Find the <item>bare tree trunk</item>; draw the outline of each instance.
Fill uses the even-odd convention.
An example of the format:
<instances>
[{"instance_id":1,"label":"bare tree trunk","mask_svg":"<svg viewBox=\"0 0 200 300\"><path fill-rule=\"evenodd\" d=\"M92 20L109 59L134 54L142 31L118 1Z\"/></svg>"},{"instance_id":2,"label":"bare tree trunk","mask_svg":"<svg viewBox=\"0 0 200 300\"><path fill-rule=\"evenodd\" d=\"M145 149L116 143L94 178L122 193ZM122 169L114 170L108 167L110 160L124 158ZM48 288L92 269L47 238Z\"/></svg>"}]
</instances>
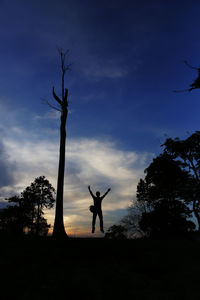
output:
<instances>
[{"instance_id":1,"label":"bare tree trunk","mask_svg":"<svg viewBox=\"0 0 200 300\"><path fill-rule=\"evenodd\" d=\"M65 231L63 220L63 195L64 181L65 161L65 154L66 134L66 128L65 130L66 125L67 115L67 111L63 111L61 116L60 137L60 152L59 159L58 176L57 185L56 206L55 220L54 224L53 235L58 237L67 236L66 232Z\"/></svg>"},{"instance_id":2,"label":"bare tree trunk","mask_svg":"<svg viewBox=\"0 0 200 300\"><path fill-rule=\"evenodd\" d=\"M53 236L61 238L63 237L67 237L65 230L63 219L63 196L64 184L65 162L65 156L66 134L66 124L68 112L68 89L64 87L64 82L65 72L69 69L69 65L65 67L65 57L68 52L64 53L63 54L62 50L59 51L61 59L62 79L62 99L59 98L56 94L53 87L53 96L56 101L59 105L60 106L58 110L61 112L60 138L60 143L59 162L58 173L57 188L56 203L55 222L54 220Z\"/></svg>"}]
</instances>

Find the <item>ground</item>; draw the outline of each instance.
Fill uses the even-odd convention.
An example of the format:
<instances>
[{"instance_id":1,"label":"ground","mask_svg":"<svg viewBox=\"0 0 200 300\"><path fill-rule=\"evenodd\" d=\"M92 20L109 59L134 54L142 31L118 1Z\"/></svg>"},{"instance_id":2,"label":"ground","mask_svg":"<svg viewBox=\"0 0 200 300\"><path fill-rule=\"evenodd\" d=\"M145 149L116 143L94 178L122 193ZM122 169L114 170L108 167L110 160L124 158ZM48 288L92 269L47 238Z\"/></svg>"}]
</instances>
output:
<instances>
[{"instance_id":1,"label":"ground","mask_svg":"<svg viewBox=\"0 0 200 300\"><path fill-rule=\"evenodd\" d=\"M25 237L20 239L6 238L1 238L0 256L1 284L0 293L3 299L62 299L91 299L145 299L152 300L199 299L200 273L200 241L182 239L174 240L131 240L119 241L100 239L69 239L65 241L55 241L51 237L36 239Z\"/></svg>"}]
</instances>

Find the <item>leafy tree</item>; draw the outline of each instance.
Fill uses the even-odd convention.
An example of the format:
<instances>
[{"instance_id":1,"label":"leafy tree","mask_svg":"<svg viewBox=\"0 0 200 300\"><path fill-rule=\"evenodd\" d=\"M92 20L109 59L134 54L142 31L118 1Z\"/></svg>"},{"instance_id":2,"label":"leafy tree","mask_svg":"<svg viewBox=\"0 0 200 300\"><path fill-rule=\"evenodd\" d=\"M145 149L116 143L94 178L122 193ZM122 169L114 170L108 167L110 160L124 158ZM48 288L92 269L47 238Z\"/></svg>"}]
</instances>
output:
<instances>
[{"instance_id":1,"label":"leafy tree","mask_svg":"<svg viewBox=\"0 0 200 300\"><path fill-rule=\"evenodd\" d=\"M39 221L36 222L38 223L33 223L31 229L30 234L37 235L47 235L48 233L48 231L51 226L51 225L47 223L47 221L44 217L40 216Z\"/></svg>"},{"instance_id":2,"label":"leafy tree","mask_svg":"<svg viewBox=\"0 0 200 300\"><path fill-rule=\"evenodd\" d=\"M143 213L146 211L142 205L136 201L132 201L132 203L128 208L128 213L121 219L120 223L126 230L127 239L128 238L137 238L145 236L145 234L141 228L139 224L142 214Z\"/></svg>"},{"instance_id":3,"label":"leafy tree","mask_svg":"<svg viewBox=\"0 0 200 300\"><path fill-rule=\"evenodd\" d=\"M28 207L31 216L32 222L31 221L32 227L32 231L35 231L36 236L40 233L42 226L43 223L44 225L44 220L42 223L44 211L43 213L44 208L50 209L53 207L55 200L54 196L55 192L55 190L53 187L45 177L46 176L40 176L35 179L33 183L22 192L22 198L24 202L24 205ZM35 224L33 228L34 220L35 218Z\"/></svg>"},{"instance_id":4,"label":"leafy tree","mask_svg":"<svg viewBox=\"0 0 200 300\"><path fill-rule=\"evenodd\" d=\"M147 207L151 207L151 210L143 212L139 224L142 230L149 234L160 234L164 235L169 234L186 232L194 229L194 224L186 219L191 216L191 212L187 206L183 201L184 191L185 193L185 187L190 179L190 177L187 171L181 168L182 163L173 159L169 154L165 153L152 160L153 161L145 171L146 174L144 182L147 189L138 189L137 197L138 201L144 200L145 198L148 203ZM141 186L141 180L139 184Z\"/></svg>"},{"instance_id":5,"label":"leafy tree","mask_svg":"<svg viewBox=\"0 0 200 300\"><path fill-rule=\"evenodd\" d=\"M110 227L107 231L105 235L105 238L110 239L115 239L122 240L127 238L126 234L126 230L127 231L125 227L121 225L114 225Z\"/></svg>"},{"instance_id":6,"label":"leafy tree","mask_svg":"<svg viewBox=\"0 0 200 300\"><path fill-rule=\"evenodd\" d=\"M181 168L182 162L173 160L172 156L166 153L164 153L153 159L153 161L145 171L146 175L145 180L147 186L148 194L148 201L153 205L156 200L162 199L167 201L171 199L172 200L177 198L181 198L182 194L181 191L183 191L184 185L187 181L189 177L189 173Z\"/></svg>"},{"instance_id":7,"label":"leafy tree","mask_svg":"<svg viewBox=\"0 0 200 300\"><path fill-rule=\"evenodd\" d=\"M186 218L191 217L191 212L187 206L183 202L175 200L168 202L164 201L160 201L156 203L153 211L147 213L143 213L141 218L139 222L140 228L150 236L158 236L158 237L162 236L166 237L167 236L178 235L183 234L187 232L195 230L195 224L191 221Z\"/></svg>"},{"instance_id":8,"label":"leafy tree","mask_svg":"<svg viewBox=\"0 0 200 300\"><path fill-rule=\"evenodd\" d=\"M16 204L10 206L2 211L0 215L0 227L1 231L9 233L15 233L22 234L26 230L32 234L38 235L41 234L47 234L48 230L50 226L47 221L43 216L44 212L44 208L49 209L53 207L55 201L54 196L55 190L49 182L44 176L41 176L37 178L36 177L35 181L22 192L20 197L16 196L7 199L9 203Z\"/></svg>"},{"instance_id":9,"label":"leafy tree","mask_svg":"<svg viewBox=\"0 0 200 300\"><path fill-rule=\"evenodd\" d=\"M27 225L28 221L27 216L23 214L22 210L17 205L15 206L10 206L7 208L1 210L0 215L0 232L2 233L19 235L23 234L23 230L26 225Z\"/></svg>"},{"instance_id":10,"label":"leafy tree","mask_svg":"<svg viewBox=\"0 0 200 300\"><path fill-rule=\"evenodd\" d=\"M189 172L190 176L190 180L185 188L184 197L185 195L185 201L192 204L192 209L198 223L198 229L200 232L200 131L197 131L183 141L178 138L172 139L168 138L162 146L164 146L164 152L172 156L173 158L182 162L182 167ZM186 191L186 187L188 187L187 189Z\"/></svg>"},{"instance_id":11,"label":"leafy tree","mask_svg":"<svg viewBox=\"0 0 200 300\"><path fill-rule=\"evenodd\" d=\"M146 181L142 179L140 179L138 184L137 186L137 190L136 195L137 201L133 200L131 205L128 208L128 214L122 218L123 219L119 222L126 228L127 232L127 236L130 238L141 237L145 236L145 233L141 228L139 223L143 214L149 212L153 211L153 207L152 203L149 198L149 187Z\"/></svg>"},{"instance_id":12,"label":"leafy tree","mask_svg":"<svg viewBox=\"0 0 200 300\"><path fill-rule=\"evenodd\" d=\"M191 221L187 219L191 217L191 212L184 200L188 198L189 185L191 189L191 177L188 171L183 168L183 162L174 159L173 156L167 153L163 153L154 159L147 169L145 171L145 178L139 180L137 187L136 199L131 205L128 210L128 214L121 221L122 225L126 228L129 235L133 237L137 236L152 235L163 235L163 236L182 233L196 229L195 228L195 224Z\"/></svg>"},{"instance_id":13,"label":"leafy tree","mask_svg":"<svg viewBox=\"0 0 200 300\"><path fill-rule=\"evenodd\" d=\"M21 220L22 228L21 227L22 231L23 232L25 228L31 228L34 221L35 212L34 203L30 197L25 197L25 191L21 193L21 196L14 196L7 199L6 200L10 203L15 204L14 206L12 205L8 207L8 214L9 212L12 220L12 212L11 208L13 207L13 214L14 212L14 211L18 211L17 217ZM28 189L28 188L29 187L25 188ZM10 212L9 211L10 208Z\"/></svg>"}]
</instances>

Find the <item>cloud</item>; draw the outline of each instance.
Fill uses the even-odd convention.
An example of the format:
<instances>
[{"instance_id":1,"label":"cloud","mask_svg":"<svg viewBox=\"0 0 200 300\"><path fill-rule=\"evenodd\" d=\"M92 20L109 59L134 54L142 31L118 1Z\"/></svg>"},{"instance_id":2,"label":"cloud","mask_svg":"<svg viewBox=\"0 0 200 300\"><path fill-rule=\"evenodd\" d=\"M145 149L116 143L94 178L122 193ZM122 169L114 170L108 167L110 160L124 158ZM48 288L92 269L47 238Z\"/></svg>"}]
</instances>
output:
<instances>
[{"instance_id":1,"label":"cloud","mask_svg":"<svg viewBox=\"0 0 200 300\"><path fill-rule=\"evenodd\" d=\"M105 65L100 64L94 65L90 65L86 70L85 68L84 74L88 77L96 80L104 78L107 79L117 79L122 78L128 75L128 71L126 69L119 66L111 66L105 64Z\"/></svg>"},{"instance_id":2,"label":"cloud","mask_svg":"<svg viewBox=\"0 0 200 300\"><path fill-rule=\"evenodd\" d=\"M10 185L12 185L14 181L13 174L13 170L15 170L15 164L11 162L10 161L9 155L8 155L5 147L3 143L1 141L0 144L0 171L1 169L0 176L0 198L1 196L2 190Z\"/></svg>"},{"instance_id":3,"label":"cloud","mask_svg":"<svg viewBox=\"0 0 200 300\"><path fill-rule=\"evenodd\" d=\"M138 153L131 151L125 151L122 149L118 149L116 143L99 139L77 138L79 139L70 139L67 141L66 164L65 189L64 198L64 220L71 233L77 233L90 231L91 215L88 208L92 201L87 188L89 184L94 192L98 190L103 194L110 186L112 190L103 203L105 227L107 227L115 221L117 222L130 203L135 194L137 182L142 175L143 177L143 171L152 154L146 153ZM56 187L58 156L58 145L57 141L49 140L44 141L40 140L32 142L31 139L21 143L19 139L4 139L4 144L7 150L10 163L17 165L13 171L13 175L16 183L11 185L12 191L18 193L20 192L38 176L43 175L47 177L54 187ZM53 223L54 215L54 211L49 211L46 216L51 223ZM112 218L108 219L111 212Z\"/></svg>"},{"instance_id":4,"label":"cloud","mask_svg":"<svg viewBox=\"0 0 200 300\"><path fill-rule=\"evenodd\" d=\"M50 119L55 120L60 118L60 112L56 110L52 109L46 112L42 115L42 114L35 115L33 118L33 120L37 121L40 120L48 120Z\"/></svg>"},{"instance_id":5,"label":"cloud","mask_svg":"<svg viewBox=\"0 0 200 300\"><path fill-rule=\"evenodd\" d=\"M103 58L103 60L99 58L95 57L90 58L90 59L87 63L87 68L84 64L81 70L83 74L84 75L88 78L95 80L108 79L118 79L126 77L128 74L128 70L126 66L125 66L121 64L125 62L120 62L116 60L112 59Z\"/></svg>"},{"instance_id":6,"label":"cloud","mask_svg":"<svg viewBox=\"0 0 200 300\"><path fill-rule=\"evenodd\" d=\"M61 115L61 112L57 110L56 110L53 108L52 108L46 112L42 114L38 114L34 115L32 119L33 119L33 121L37 122L53 120L59 120ZM70 114L74 113L74 110L69 110L68 113ZM56 108L59 109L59 107ZM53 103L52 105L54 105Z\"/></svg>"}]
</instances>

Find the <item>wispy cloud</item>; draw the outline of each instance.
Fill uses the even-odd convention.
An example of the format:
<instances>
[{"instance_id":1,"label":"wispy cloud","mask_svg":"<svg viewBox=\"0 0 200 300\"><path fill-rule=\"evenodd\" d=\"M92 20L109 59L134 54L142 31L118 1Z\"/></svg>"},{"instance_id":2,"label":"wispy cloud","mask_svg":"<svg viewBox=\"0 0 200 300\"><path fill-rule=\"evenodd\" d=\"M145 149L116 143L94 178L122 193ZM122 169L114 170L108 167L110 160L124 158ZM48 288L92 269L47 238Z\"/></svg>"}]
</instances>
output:
<instances>
[{"instance_id":1,"label":"wispy cloud","mask_svg":"<svg viewBox=\"0 0 200 300\"><path fill-rule=\"evenodd\" d=\"M6 149L5 145L1 142L0 143L0 171L1 169L0 176L0 198L1 196L1 190L2 188L6 189L7 188L11 185L14 184L14 179L13 172L15 169L15 164L12 160L11 162L11 158L7 152Z\"/></svg>"},{"instance_id":2,"label":"wispy cloud","mask_svg":"<svg viewBox=\"0 0 200 300\"><path fill-rule=\"evenodd\" d=\"M37 121L42 119L43 120L48 120L50 119L55 120L60 118L60 112L56 110L52 109L50 110L49 110L43 114L38 114L33 117L33 120Z\"/></svg>"},{"instance_id":3,"label":"wispy cloud","mask_svg":"<svg viewBox=\"0 0 200 300\"><path fill-rule=\"evenodd\" d=\"M107 79L117 79L122 78L128 75L128 71L124 68L125 69L115 66L104 66L96 65L92 65L87 69L84 71L85 75L90 78L95 79L95 80L104 78Z\"/></svg>"},{"instance_id":4,"label":"wispy cloud","mask_svg":"<svg viewBox=\"0 0 200 300\"><path fill-rule=\"evenodd\" d=\"M128 74L128 70L126 66L116 60L109 60L104 58L103 62L102 59L94 58L93 56L93 58L89 60L87 67L83 65L82 72L87 78L93 79L91 80L110 79L118 79L126 77Z\"/></svg>"},{"instance_id":5,"label":"wispy cloud","mask_svg":"<svg viewBox=\"0 0 200 300\"><path fill-rule=\"evenodd\" d=\"M108 187L112 187L112 191L103 203L103 207L105 214L105 227L109 227L110 223L119 219L118 212L126 209L135 194L136 186L139 179L143 174L143 171L151 155L147 153L137 153L130 151L125 151L118 149L116 143L93 138L95 139L79 138L81 139L71 139L67 142L66 165L65 195L64 198L64 217L66 226L70 228L70 233L85 231L90 231L91 216L88 208L92 201L86 186L90 185L94 191L99 190L103 193ZM40 141L34 142L27 140L22 145L19 139L11 139L4 139L4 144L7 150L10 163L14 163L16 167L13 171L13 175L16 182L9 187L18 194L38 176L45 175L56 188L58 156L58 145L53 141ZM52 224L55 213L52 211L47 213L47 217ZM112 216L112 220L109 220L109 212L112 212ZM117 216L113 217L114 211Z\"/></svg>"}]
</instances>

